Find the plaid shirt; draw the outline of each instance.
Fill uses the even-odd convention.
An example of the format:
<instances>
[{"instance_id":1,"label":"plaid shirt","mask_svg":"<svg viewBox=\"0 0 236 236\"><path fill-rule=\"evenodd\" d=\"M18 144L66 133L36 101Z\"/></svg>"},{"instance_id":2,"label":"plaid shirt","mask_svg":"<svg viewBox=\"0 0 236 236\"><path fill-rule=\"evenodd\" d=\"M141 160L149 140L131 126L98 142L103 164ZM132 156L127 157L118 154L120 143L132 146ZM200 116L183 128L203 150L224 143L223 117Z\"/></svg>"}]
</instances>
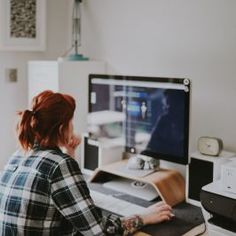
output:
<instances>
[{"instance_id":1,"label":"plaid shirt","mask_svg":"<svg viewBox=\"0 0 236 236\"><path fill-rule=\"evenodd\" d=\"M117 217L112 215L106 218L102 218L101 210L95 206L88 189L77 162L69 156L61 152L60 148L52 150L44 150L34 146L34 149L27 153L19 150L12 156L1 175L0 180L0 236L13 236L18 235L33 236L86 235L90 236L95 235L103 235L111 229L115 229L117 233L111 235L122 235L123 230L121 220Z\"/></svg>"}]
</instances>

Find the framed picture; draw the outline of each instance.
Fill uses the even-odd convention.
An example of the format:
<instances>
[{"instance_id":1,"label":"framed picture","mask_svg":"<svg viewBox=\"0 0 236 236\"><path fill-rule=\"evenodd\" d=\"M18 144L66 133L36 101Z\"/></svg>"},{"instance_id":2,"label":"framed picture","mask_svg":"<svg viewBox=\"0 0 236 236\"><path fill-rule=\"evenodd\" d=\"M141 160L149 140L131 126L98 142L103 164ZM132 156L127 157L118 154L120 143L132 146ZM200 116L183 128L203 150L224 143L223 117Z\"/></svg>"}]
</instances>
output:
<instances>
[{"instance_id":1,"label":"framed picture","mask_svg":"<svg viewBox=\"0 0 236 236\"><path fill-rule=\"evenodd\" d=\"M46 0L0 0L0 50L9 51L44 51L46 47Z\"/></svg>"}]
</instances>

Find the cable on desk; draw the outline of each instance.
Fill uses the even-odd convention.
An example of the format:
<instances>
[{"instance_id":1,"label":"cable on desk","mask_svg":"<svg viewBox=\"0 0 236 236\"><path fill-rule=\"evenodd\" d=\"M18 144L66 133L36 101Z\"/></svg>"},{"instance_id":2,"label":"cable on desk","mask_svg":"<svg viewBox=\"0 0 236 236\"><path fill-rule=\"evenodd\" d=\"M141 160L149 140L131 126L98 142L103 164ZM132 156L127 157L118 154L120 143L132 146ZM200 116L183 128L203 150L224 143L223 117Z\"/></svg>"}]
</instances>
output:
<instances>
[{"instance_id":1,"label":"cable on desk","mask_svg":"<svg viewBox=\"0 0 236 236\"><path fill-rule=\"evenodd\" d=\"M195 236L199 236L203 235L206 231L206 223L202 223L204 224L204 230L201 232L195 235Z\"/></svg>"}]
</instances>

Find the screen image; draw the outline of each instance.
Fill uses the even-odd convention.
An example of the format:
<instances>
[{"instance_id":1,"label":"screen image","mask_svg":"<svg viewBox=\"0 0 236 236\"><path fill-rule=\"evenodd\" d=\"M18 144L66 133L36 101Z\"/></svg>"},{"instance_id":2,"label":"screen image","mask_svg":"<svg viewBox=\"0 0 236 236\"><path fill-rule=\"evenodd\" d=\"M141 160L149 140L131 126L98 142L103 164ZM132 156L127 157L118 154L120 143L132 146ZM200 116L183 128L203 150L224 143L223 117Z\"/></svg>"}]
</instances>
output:
<instances>
[{"instance_id":1,"label":"screen image","mask_svg":"<svg viewBox=\"0 0 236 236\"><path fill-rule=\"evenodd\" d=\"M189 80L183 79L176 79L144 77L118 76L96 75L90 75L89 82L89 104L88 131L91 137L113 143L113 145L123 145L126 152L135 153L150 156L154 158L184 164L188 164L188 142L189 120L189 97L190 89Z\"/></svg>"}]
</instances>

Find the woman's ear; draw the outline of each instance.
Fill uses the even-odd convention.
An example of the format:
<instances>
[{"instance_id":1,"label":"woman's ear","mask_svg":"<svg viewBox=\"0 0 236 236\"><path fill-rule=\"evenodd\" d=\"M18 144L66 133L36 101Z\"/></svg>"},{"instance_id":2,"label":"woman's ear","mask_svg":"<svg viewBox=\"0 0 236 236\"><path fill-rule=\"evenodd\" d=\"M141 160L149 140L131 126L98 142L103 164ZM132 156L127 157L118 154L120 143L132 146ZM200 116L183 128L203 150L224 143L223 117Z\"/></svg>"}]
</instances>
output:
<instances>
[{"instance_id":1,"label":"woman's ear","mask_svg":"<svg viewBox=\"0 0 236 236\"><path fill-rule=\"evenodd\" d=\"M63 131L63 127L62 123L59 127L59 134L61 135Z\"/></svg>"},{"instance_id":2,"label":"woman's ear","mask_svg":"<svg viewBox=\"0 0 236 236\"><path fill-rule=\"evenodd\" d=\"M68 128L64 127L66 126L62 124L59 126L59 142L62 144L67 144L69 141L68 132Z\"/></svg>"}]
</instances>

